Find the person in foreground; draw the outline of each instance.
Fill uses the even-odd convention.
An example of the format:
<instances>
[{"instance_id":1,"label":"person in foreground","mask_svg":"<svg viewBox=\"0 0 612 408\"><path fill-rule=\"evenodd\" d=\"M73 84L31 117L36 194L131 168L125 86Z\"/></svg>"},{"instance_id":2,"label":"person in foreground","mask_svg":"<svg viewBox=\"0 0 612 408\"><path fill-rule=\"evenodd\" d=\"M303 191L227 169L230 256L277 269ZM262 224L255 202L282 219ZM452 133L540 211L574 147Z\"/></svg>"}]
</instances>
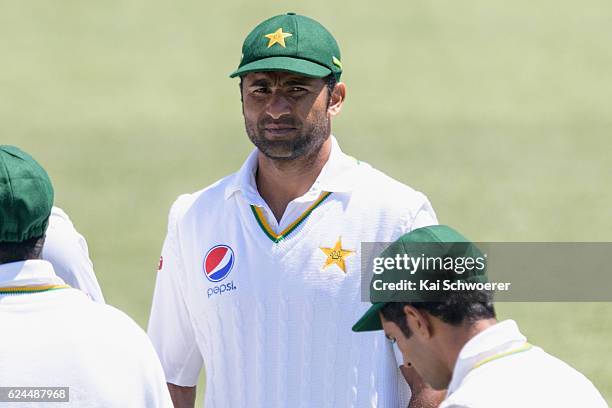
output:
<instances>
[{"instance_id":1,"label":"person in foreground","mask_svg":"<svg viewBox=\"0 0 612 408\"><path fill-rule=\"evenodd\" d=\"M437 390L447 389L446 397L439 408L515 408L568 407L602 408L608 406L600 393L586 377L567 364L528 342L513 320L497 321L491 291L467 291L421 290L420 281L448 280L452 282L487 282L486 265L482 268L474 267L462 272L443 270L438 266L412 273L390 268L381 273L376 279L395 282L402 279L415 282L417 290L382 294L370 292L375 302L353 327L356 332L383 330L388 338L399 346L406 364L414 367L424 380ZM450 227L441 225L416 229L404 235L383 252L382 258L408 255L455 260L470 258L475 259L483 255L478 248Z\"/></svg>"},{"instance_id":2,"label":"person in foreground","mask_svg":"<svg viewBox=\"0 0 612 408\"><path fill-rule=\"evenodd\" d=\"M53 187L45 170L30 156L16 147L0 144L0 387L64 387L64 401L75 407L172 407L161 365L147 336L133 320L115 308L93 301L84 292L72 288L57 276L51 263L41 259L54 196ZM15 399L15 403L3 400L2 406L29 407L41 406L40 399L25 403L22 398Z\"/></svg>"},{"instance_id":3,"label":"person in foreground","mask_svg":"<svg viewBox=\"0 0 612 408\"><path fill-rule=\"evenodd\" d=\"M412 398L390 344L380 332L358 337L351 332L352 322L368 308L361 300L360 243L366 241L391 241L414 228L438 223L427 197L342 152L338 142L331 134L332 118L341 112L347 88L340 80L342 66L339 48L333 36L319 23L307 17L290 13L269 18L253 29L244 42L242 61L232 76L239 76L246 133L256 147L239 171L198 192L179 197L171 209L155 289L148 331L162 362L176 407L194 407L196 383L203 364L206 370L205 407L242 408L329 407L388 408L419 406L428 389L421 387L416 374L410 377L413 388Z\"/></svg>"}]
</instances>

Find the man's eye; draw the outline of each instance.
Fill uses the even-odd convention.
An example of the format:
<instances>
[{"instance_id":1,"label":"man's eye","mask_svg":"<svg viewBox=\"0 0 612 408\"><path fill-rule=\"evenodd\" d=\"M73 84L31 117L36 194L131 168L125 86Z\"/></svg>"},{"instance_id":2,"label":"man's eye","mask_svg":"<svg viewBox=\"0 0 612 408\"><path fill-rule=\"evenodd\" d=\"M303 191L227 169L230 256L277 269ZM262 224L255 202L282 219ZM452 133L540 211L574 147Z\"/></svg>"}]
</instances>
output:
<instances>
[{"instance_id":1,"label":"man's eye","mask_svg":"<svg viewBox=\"0 0 612 408\"><path fill-rule=\"evenodd\" d=\"M300 87L295 86L297 87L291 87L290 90L292 92L303 92L308 91L304 88Z\"/></svg>"},{"instance_id":2,"label":"man's eye","mask_svg":"<svg viewBox=\"0 0 612 408\"><path fill-rule=\"evenodd\" d=\"M385 335L385 336L392 344L396 343L396 339L392 337L388 336L390 335Z\"/></svg>"},{"instance_id":3,"label":"man's eye","mask_svg":"<svg viewBox=\"0 0 612 408\"><path fill-rule=\"evenodd\" d=\"M261 87L263 88L257 88L252 91L253 93L257 93L264 94L269 93L269 88Z\"/></svg>"}]
</instances>

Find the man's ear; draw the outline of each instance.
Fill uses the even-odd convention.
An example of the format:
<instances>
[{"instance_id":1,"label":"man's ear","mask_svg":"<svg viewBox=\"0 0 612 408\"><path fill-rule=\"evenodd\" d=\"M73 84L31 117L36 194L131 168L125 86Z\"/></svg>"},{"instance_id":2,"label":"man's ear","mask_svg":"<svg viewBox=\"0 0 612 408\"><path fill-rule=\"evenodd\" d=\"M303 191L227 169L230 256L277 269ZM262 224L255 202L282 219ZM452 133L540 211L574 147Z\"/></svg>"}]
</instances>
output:
<instances>
[{"instance_id":1,"label":"man's ear","mask_svg":"<svg viewBox=\"0 0 612 408\"><path fill-rule=\"evenodd\" d=\"M328 112L333 116L334 116L340 113L343 103L346 97L346 87L344 83L338 82L335 86L331 94L328 108Z\"/></svg>"},{"instance_id":2,"label":"man's ear","mask_svg":"<svg viewBox=\"0 0 612 408\"><path fill-rule=\"evenodd\" d=\"M429 339L432 335L432 327L427 313L423 312L412 306L406 305L404 308L404 312L406 316L406 319L408 326L412 333L422 338Z\"/></svg>"}]
</instances>

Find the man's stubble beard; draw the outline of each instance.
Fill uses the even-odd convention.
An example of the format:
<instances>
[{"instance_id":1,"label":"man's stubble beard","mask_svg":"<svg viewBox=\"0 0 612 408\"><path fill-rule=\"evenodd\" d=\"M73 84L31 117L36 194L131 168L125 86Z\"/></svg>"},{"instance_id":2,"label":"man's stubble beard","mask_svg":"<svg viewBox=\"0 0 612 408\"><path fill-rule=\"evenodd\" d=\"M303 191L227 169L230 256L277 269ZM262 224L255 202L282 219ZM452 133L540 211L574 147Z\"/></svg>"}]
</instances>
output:
<instances>
[{"instance_id":1,"label":"man's stubble beard","mask_svg":"<svg viewBox=\"0 0 612 408\"><path fill-rule=\"evenodd\" d=\"M295 160L302 159L307 161L314 160L325 142L329 138L331 129L330 124L330 118L326 116L325 112L319 116L309 128L304 128L300 129L294 138L287 140L273 140L267 139L264 135L264 129L255 123L248 123L245 117L245 127L249 138L259 151L271 160L282 162L290 162Z\"/></svg>"}]
</instances>

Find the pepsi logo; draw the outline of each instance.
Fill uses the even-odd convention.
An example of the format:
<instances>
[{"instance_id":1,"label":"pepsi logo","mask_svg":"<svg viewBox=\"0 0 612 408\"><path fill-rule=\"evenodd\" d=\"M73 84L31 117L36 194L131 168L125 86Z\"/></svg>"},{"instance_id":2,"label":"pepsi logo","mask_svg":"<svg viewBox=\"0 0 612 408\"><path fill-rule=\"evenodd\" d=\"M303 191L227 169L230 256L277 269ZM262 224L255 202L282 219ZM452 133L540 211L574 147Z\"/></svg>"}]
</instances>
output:
<instances>
[{"instance_id":1,"label":"pepsi logo","mask_svg":"<svg viewBox=\"0 0 612 408\"><path fill-rule=\"evenodd\" d=\"M235 258L233 250L228 245L216 245L207 252L204 261L204 271L208 280L212 282L218 282L226 278L229 274L234 264Z\"/></svg>"}]
</instances>

